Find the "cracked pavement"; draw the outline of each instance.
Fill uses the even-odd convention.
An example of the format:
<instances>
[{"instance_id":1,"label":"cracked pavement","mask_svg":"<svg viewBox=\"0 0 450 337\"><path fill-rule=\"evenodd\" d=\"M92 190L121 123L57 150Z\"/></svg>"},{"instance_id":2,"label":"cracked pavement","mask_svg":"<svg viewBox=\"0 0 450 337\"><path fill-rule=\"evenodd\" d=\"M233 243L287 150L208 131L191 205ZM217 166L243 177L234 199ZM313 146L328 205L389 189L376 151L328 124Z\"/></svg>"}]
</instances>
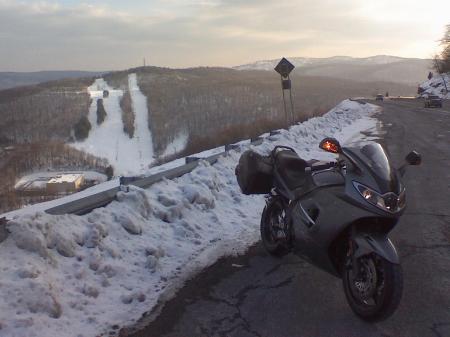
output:
<instances>
[{"instance_id":1,"label":"cracked pavement","mask_svg":"<svg viewBox=\"0 0 450 337\"><path fill-rule=\"evenodd\" d=\"M389 319L378 324L367 323L357 318L347 305L340 280L310 265L292 254L280 259L272 257L265 253L260 244L250 248L246 255L222 259L190 281L180 290L175 298L166 303L157 317L149 324L145 318L133 330L122 330L121 335L133 337L188 337L192 336L243 337L257 336L262 337L325 336L348 337L372 336L383 337L450 337L450 102L446 102L444 109L424 109L422 100L388 100L378 104L385 109L379 116L383 123L385 133L381 140L389 151L395 165L399 165L406 154L413 149L419 150L423 158L422 166L409 168L404 180L407 187L408 208L391 236L399 251L404 272L404 288L403 297L397 312Z\"/></svg>"}]
</instances>

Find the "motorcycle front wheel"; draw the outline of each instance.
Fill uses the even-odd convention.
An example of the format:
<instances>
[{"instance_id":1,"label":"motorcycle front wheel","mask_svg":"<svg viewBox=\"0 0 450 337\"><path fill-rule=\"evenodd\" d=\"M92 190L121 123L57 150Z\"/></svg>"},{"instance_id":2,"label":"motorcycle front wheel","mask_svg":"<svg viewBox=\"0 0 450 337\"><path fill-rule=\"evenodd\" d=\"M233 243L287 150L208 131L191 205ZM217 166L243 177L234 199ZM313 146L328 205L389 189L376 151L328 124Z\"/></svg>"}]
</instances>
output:
<instances>
[{"instance_id":1,"label":"motorcycle front wheel","mask_svg":"<svg viewBox=\"0 0 450 337\"><path fill-rule=\"evenodd\" d=\"M359 271L359 275L354 275L353 269L351 265L351 256L348 257L344 268L342 277L345 294L348 302L353 312L364 320L373 322L385 320L393 314L397 308L401 299L403 287L403 276L400 264L394 264L375 254L368 255L358 258Z\"/></svg>"}]
</instances>

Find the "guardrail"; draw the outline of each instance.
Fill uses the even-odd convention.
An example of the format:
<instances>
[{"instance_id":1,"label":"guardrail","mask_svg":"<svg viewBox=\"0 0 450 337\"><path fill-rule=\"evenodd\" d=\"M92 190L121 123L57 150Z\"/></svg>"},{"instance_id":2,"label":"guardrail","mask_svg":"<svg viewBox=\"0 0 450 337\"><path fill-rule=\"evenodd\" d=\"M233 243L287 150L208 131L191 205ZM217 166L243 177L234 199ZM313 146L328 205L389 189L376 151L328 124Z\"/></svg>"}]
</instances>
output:
<instances>
[{"instance_id":1,"label":"guardrail","mask_svg":"<svg viewBox=\"0 0 450 337\"><path fill-rule=\"evenodd\" d=\"M201 157L191 156L185 157L186 164L145 177L121 177L119 185L109 189L73 200L67 202L57 206L53 206L43 210L47 213L52 215L71 214L81 215L88 213L94 209L105 206L116 199L116 194L121 190L128 185L133 185L142 188L147 188L156 183L164 179L174 179L190 172L198 166L200 161L206 161L213 165L220 157L225 155L231 150L237 149L248 144L229 144L224 147L225 151L206 157ZM5 225L10 219L4 217L0 219L0 242L3 241L6 234ZM248 145L260 145L264 140L263 136L251 139ZM280 130L275 130L270 133L270 135L280 134ZM72 197L77 195L75 192Z\"/></svg>"},{"instance_id":2,"label":"guardrail","mask_svg":"<svg viewBox=\"0 0 450 337\"><path fill-rule=\"evenodd\" d=\"M248 143L241 142L234 144L229 144L224 146L224 151L210 156L204 157L191 156L185 157L185 164L177 167L144 177L120 177L119 185L110 188L106 190L85 196L80 191L80 197L76 199L77 193L71 195L70 201L55 206L50 204L48 208L42 207L40 209L51 215L72 214L80 215L88 213L94 209L105 206L115 200L118 192L122 190L126 190L126 186L133 185L142 188L146 188L164 179L174 179L190 172L197 167L200 161L207 161L212 165L222 156L226 155L229 151L250 145L261 145L265 139L264 135L259 137L250 139ZM8 233L6 225L11 219L13 211L5 214L0 214L0 243L7 237ZM282 130L273 130L266 135L269 137L280 134ZM362 100L358 99L353 99L363 104L367 103Z\"/></svg>"}]
</instances>

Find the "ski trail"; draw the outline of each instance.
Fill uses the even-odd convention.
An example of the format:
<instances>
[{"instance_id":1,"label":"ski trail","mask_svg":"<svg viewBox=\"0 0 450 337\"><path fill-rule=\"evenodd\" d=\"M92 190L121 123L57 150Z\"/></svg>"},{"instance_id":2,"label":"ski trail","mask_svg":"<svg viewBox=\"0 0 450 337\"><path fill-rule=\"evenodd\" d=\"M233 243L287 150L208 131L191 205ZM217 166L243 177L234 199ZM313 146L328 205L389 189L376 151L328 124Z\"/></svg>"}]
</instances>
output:
<instances>
[{"instance_id":1,"label":"ski trail","mask_svg":"<svg viewBox=\"0 0 450 337\"><path fill-rule=\"evenodd\" d=\"M180 152L186 148L189 138L189 134L185 131L183 131L177 134L177 135L172 142L167 145L166 148L161 155L161 159L169 156L174 155Z\"/></svg>"},{"instance_id":2,"label":"ski trail","mask_svg":"<svg viewBox=\"0 0 450 337\"><path fill-rule=\"evenodd\" d=\"M138 155L142 166L145 163L151 163L154 159L154 154L152 136L149 127L149 116L147 102L147 98L141 92L137 82L137 75L134 73L128 76L128 85L132 102L132 106L135 116L135 120L134 124L135 128L135 132L134 137L136 140Z\"/></svg>"},{"instance_id":3,"label":"ski trail","mask_svg":"<svg viewBox=\"0 0 450 337\"><path fill-rule=\"evenodd\" d=\"M91 129L88 138L81 142L75 143L74 146L79 149L97 156L108 159L115 169L123 170L120 164L121 154L126 153L129 149L125 148L126 140L123 133L122 115L120 105L120 100L123 95L123 91L111 88L104 79L97 79L92 86L88 88L92 101L89 111L88 119L91 124ZM97 125L97 99L102 99L107 114L104 121L101 125ZM110 96L103 98L103 91L108 90Z\"/></svg>"},{"instance_id":4,"label":"ski trail","mask_svg":"<svg viewBox=\"0 0 450 337\"><path fill-rule=\"evenodd\" d=\"M120 106L120 101L123 95L123 91L111 88L104 79L97 79L92 86L88 88L92 101L89 111L88 118L91 124L91 128L88 138L80 142L75 143L71 145L78 149L102 158L106 158L114 168L115 175L139 174L143 171L147 170L154 160L153 155L153 148L151 134L148 128L148 112L146 98L140 91L137 85L136 75L134 74L129 76L130 91L133 109L136 117L135 122L135 136L131 139L124 133L123 129L122 110ZM107 115L104 121L101 125L97 125L97 100L102 98ZM107 89L109 93L108 97L103 98L103 91Z\"/></svg>"},{"instance_id":5,"label":"ski trail","mask_svg":"<svg viewBox=\"0 0 450 337\"><path fill-rule=\"evenodd\" d=\"M97 113L96 115L97 109L97 100L99 99L103 99L103 91L105 90L109 90L112 88L109 88L106 82L102 78L100 79L96 79L96 81L89 88L88 86L88 91L92 100L92 102L89 109L88 119L91 125L91 132L95 129L97 128Z\"/></svg>"}]
</instances>

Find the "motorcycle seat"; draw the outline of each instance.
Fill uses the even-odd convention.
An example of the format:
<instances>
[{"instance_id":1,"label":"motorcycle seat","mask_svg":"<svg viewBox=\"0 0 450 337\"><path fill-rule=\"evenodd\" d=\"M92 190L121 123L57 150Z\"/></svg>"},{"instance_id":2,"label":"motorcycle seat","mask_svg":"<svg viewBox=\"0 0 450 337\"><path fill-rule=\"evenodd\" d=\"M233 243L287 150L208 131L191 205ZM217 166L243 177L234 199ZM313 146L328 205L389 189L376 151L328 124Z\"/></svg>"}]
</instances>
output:
<instances>
[{"instance_id":1,"label":"motorcycle seat","mask_svg":"<svg viewBox=\"0 0 450 337\"><path fill-rule=\"evenodd\" d=\"M279 151L275 154L275 167L280 177L283 181L288 189L292 191L304 185L306 174L305 170L309 165L306 161L301 158L293 151L287 150Z\"/></svg>"}]
</instances>

